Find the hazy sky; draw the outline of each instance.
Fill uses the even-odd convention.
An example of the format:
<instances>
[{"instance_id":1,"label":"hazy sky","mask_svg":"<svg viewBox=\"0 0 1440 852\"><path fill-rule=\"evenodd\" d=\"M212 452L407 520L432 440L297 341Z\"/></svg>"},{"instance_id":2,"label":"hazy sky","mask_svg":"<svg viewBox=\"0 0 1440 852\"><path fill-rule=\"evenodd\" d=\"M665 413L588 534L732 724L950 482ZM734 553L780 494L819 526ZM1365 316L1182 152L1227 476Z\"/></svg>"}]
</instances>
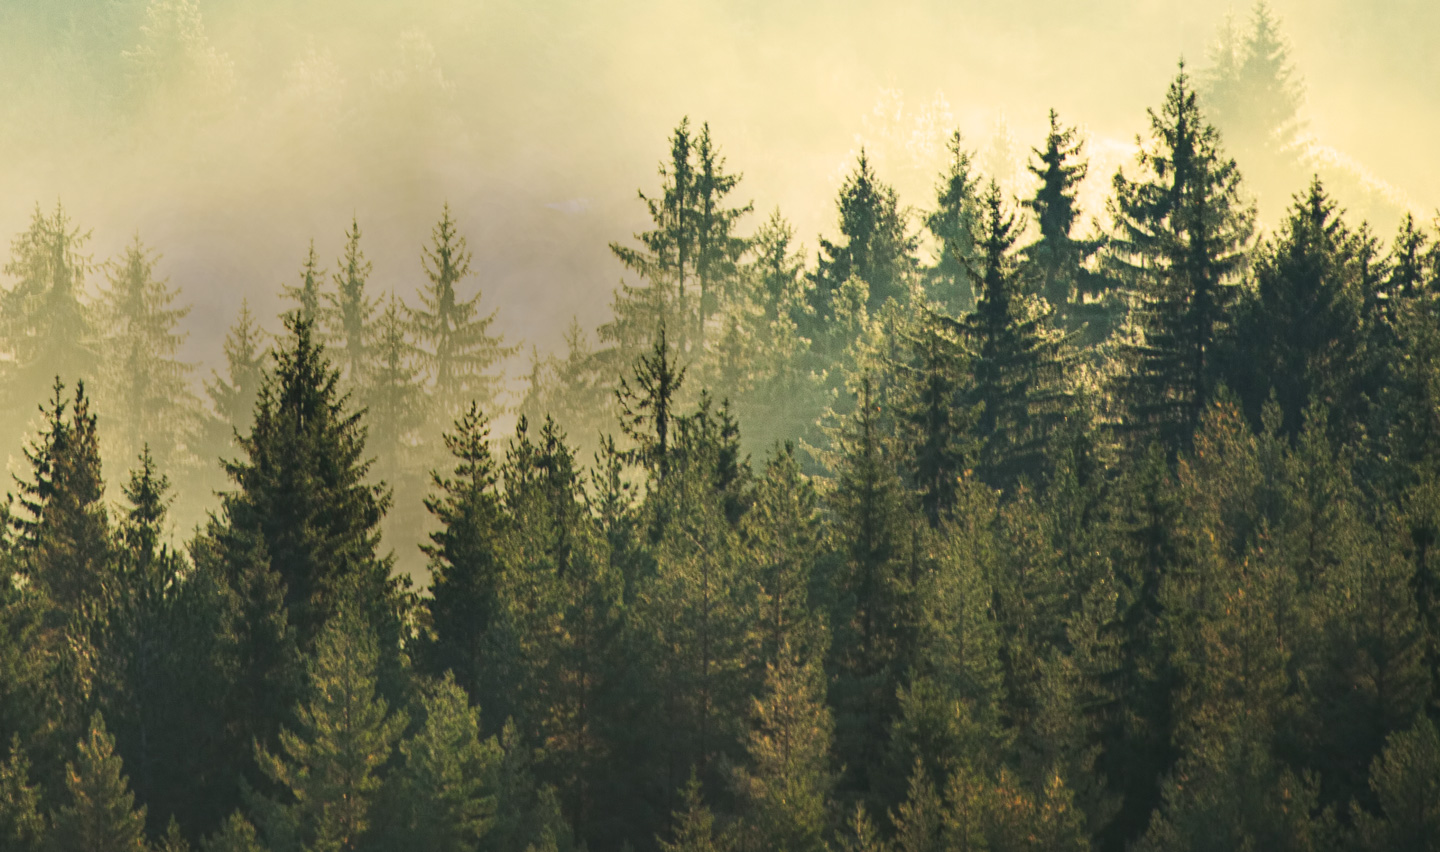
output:
<instances>
[{"instance_id":1,"label":"hazy sky","mask_svg":"<svg viewBox=\"0 0 1440 852\"><path fill-rule=\"evenodd\" d=\"M267 319L279 311L278 285L293 280L311 237L332 269L351 215L358 217L374 267L371 287L410 297L419 283L419 249L445 200L451 204L476 256L474 279L508 339L554 349L572 315L590 329L602 320L621 271L606 247L646 225L636 189L653 190L667 135L682 115L708 123L760 219L778 204L813 254L817 233L833 231L835 190L862 143L908 205L926 206L949 130L960 128L985 165L1003 165L1007 134L1016 153L1041 142L1047 109L1084 128L1094 162L1088 199L1095 207L1183 56L1197 69L1229 5L1171 0L820 2L769 0L394 2L384 0L173 0L122 0L0 0L0 234L19 232L34 205L61 199L93 236L96 260L110 256L136 232L165 255L160 267L193 306L186 355L209 365L243 296ZM1304 115L1320 151L1429 217L1440 202L1440 168L1433 153L1440 65L1428 41L1440 30L1440 4L1419 0L1275 0L1307 93ZM1242 25L1250 7L1233 8Z\"/></svg>"}]
</instances>

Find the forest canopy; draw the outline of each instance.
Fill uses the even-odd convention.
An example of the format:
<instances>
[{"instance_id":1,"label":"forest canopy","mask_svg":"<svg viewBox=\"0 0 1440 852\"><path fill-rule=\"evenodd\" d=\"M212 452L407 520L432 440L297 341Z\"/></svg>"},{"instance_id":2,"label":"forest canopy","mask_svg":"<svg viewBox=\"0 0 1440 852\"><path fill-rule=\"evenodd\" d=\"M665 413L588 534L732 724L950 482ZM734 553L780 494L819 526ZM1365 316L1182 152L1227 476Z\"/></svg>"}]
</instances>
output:
<instances>
[{"instance_id":1,"label":"forest canopy","mask_svg":"<svg viewBox=\"0 0 1440 852\"><path fill-rule=\"evenodd\" d=\"M395 850L758 852L1005 850L1440 849L1440 231L1407 212L1385 234L1349 209L1302 144L1302 88L1278 19L1263 3L1222 32L1205 64L1179 63L1154 94L1133 153L1103 179L1102 209L1086 209L1094 139L1055 109L1011 175L955 129L926 197L904 197L863 147L837 183L827 228L810 251L781 209L758 209L722 124L682 116L654 146L659 172L639 190L640 229L607 240L623 276L605 316L569 327L562 350L544 356L506 335L468 219L441 204L415 260L416 293L377 280L365 218L334 223L338 254L307 243L270 316L242 302L207 378L182 353L192 306L142 233L109 259L93 255L93 231L63 203L37 204L11 245L0 302L0 434L12 443L13 487L0 515L0 849L24 852ZM162 60L187 62L183 96L207 105L231 73L189 0L148 3L147 47L122 54L146 87L174 82Z\"/></svg>"}]
</instances>

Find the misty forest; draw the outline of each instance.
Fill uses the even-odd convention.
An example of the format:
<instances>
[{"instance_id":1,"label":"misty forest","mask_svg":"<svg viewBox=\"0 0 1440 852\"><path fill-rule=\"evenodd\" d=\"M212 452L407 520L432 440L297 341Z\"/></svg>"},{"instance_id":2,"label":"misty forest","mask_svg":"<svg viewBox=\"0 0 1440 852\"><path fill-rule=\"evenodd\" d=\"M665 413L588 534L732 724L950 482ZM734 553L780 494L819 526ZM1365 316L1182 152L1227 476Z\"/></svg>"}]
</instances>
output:
<instances>
[{"instance_id":1,"label":"misty forest","mask_svg":"<svg viewBox=\"0 0 1440 852\"><path fill-rule=\"evenodd\" d=\"M0 430L12 479L0 519L0 849L10 852L401 850L524 852L939 852L943 850L1440 850L1440 238L1424 212L1340 160L1315 156L1303 81L1281 17L1262 3L1209 30L1203 56L1154 67L1123 158L1110 164L1078 117L1051 110L1011 154L950 127L921 191L903 198L882 144L854 147L832 187L808 201L821 225L810 249L783 210L761 204L722 123L676 111L645 148L625 153L648 175L607 238L607 309L580 312L556 346L536 347L504 322L509 303L488 286L483 222L439 194L394 274L366 252L389 239L361 213L295 226L283 201L246 215L291 223L286 283L239 297L223 331L190 315L226 286L192 263L169 275L167 247L117 215L91 222L52 190L0 199L17 222L0 282ZM238 75L190 0L77 2L0 10L4 26L69 46L51 58L98 92L87 110L150 111L144 127L235 119L201 114ZM217 359L191 359L194 336L213 338ZM63 148L73 123L47 125Z\"/></svg>"}]
</instances>

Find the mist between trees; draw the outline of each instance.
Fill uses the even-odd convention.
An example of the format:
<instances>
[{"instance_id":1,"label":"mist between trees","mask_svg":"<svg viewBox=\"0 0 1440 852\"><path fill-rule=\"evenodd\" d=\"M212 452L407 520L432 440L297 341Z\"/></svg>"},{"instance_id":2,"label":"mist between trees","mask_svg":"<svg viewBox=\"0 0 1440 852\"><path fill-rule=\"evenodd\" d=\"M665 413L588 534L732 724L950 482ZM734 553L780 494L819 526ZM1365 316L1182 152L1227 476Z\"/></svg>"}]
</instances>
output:
<instances>
[{"instance_id":1,"label":"mist between trees","mask_svg":"<svg viewBox=\"0 0 1440 852\"><path fill-rule=\"evenodd\" d=\"M823 850L1434 850L1440 842L1440 576L1440 241L1409 215L1387 240L1344 211L1294 148L1297 93L1273 21L1263 6L1195 78L1183 64L1150 113L1137 155L1112 178L1103 229L1080 221L1087 139L1055 112L1028 160L1034 190L1010 196L957 132L925 210L909 210L863 151L838 192L835 229L810 262L782 214L753 210L710 125L682 119L665 142L657 185L640 190L649 228L610 247L628 272L603 324L571 327L565 353L532 359L525 393L506 398L503 369L520 351L493 328L499 306L476 291L464 224L445 206L420 257L425 284L414 299L372 289L361 221L350 220L338 258L307 252L275 324L242 309L201 395L177 355L187 311L141 237L107 263L87 255L88 232L61 207L39 207L11 250L0 335L15 486L0 526L0 849L11 850ZM1259 237L1248 174L1294 191L1272 234Z\"/></svg>"}]
</instances>

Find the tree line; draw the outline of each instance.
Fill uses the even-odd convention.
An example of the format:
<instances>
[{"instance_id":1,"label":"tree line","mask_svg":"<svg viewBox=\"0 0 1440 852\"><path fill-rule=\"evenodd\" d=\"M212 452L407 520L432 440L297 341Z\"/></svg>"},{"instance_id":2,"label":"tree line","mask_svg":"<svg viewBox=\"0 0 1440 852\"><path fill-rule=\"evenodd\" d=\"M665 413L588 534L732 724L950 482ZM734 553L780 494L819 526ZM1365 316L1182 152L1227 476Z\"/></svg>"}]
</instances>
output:
<instances>
[{"instance_id":1,"label":"tree line","mask_svg":"<svg viewBox=\"0 0 1440 852\"><path fill-rule=\"evenodd\" d=\"M647 231L613 249L632 274L593 347L577 327L567 354L536 363L511 436L494 439L493 365L508 351L476 304L455 295L470 259L447 210L424 257L431 285L416 308L367 301L357 225L331 286L312 251L268 355L244 316L229 339L230 373L211 384L213 402L232 405L219 505L179 548L168 533L170 416L136 426L117 500L106 499L99 410L132 397L53 378L4 520L0 635L0 847L21 850L684 850L1433 849L1440 834L1440 587L1433 551L1440 526L1440 242L1408 217L1389 246L1346 218L1318 178L1300 191L1274 234L1260 237L1242 178L1183 66L1151 119L1136 160L1113 177L1106 232L1078 233L1084 140L1056 116L1033 158L1036 192L1017 203L980 178L959 136L924 221L930 259L898 200L862 154L837 198L838 232L808 264L779 214L742 238L749 209L707 126L674 129ZM59 212L15 243L6 330L76 321L77 232ZM429 518L424 589L396 570L385 518L417 507ZM422 459L395 460L393 421L431 400L450 424ZM150 341L174 341L170 292L152 281L133 302L151 306ZM100 335L28 332L13 338L66 349L79 376ZM427 469L426 482L403 491L399 470Z\"/></svg>"}]
</instances>

